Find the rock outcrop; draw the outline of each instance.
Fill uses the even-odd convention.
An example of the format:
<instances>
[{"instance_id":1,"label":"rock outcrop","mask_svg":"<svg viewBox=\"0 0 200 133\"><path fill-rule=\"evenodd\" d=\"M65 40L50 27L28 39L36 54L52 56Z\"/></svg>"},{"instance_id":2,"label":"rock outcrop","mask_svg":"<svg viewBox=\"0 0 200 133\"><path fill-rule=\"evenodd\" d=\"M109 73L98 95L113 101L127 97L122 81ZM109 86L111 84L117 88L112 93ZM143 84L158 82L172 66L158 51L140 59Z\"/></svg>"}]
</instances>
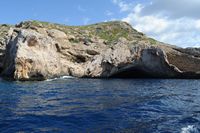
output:
<instances>
[{"instance_id":1,"label":"rock outcrop","mask_svg":"<svg viewBox=\"0 0 200 133\"><path fill-rule=\"evenodd\" d=\"M165 78L200 78L200 50L196 48L189 48L185 49L162 43L148 37L132 28L128 23L115 21L116 22L108 22L85 26L67 26L36 21L26 21L28 22L23 22L15 26L1 25L0 28L1 32L0 37L0 60L1 76L14 79L15 80L42 80L64 76L68 76L94 78L113 78L117 77L124 78L138 78L142 77Z\"/></svg>"}]
</instances>

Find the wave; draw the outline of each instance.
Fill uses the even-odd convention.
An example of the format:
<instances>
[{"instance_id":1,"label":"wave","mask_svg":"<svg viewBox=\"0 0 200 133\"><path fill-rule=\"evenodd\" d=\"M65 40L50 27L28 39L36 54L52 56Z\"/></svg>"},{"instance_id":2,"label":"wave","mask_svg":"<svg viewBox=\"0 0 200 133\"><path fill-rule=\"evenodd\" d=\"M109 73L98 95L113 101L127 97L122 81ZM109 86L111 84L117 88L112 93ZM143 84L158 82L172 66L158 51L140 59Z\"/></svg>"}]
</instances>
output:
<instances>
[{"instance_id":1,"label":"wave","mask_svg":"<svg viewBox=\"0 0 200 133\"><path fill-rule=\"evenodd\" d=\"M187 127L183 127L181 130L181 133L200 133L197 127L193 125L188 125Z\"/></svg>"},{"instance_id":2,"label":"wave","mask_svg":"<svg viewBox=\"0 0 200 133\"><path fill-rule=\"evenodd\" d=\"M50 79L45 80L48 81L52 81L62 79L71 79L75 77L69 76L63 76L61 77Z\"/></svg>"}]
</instances>

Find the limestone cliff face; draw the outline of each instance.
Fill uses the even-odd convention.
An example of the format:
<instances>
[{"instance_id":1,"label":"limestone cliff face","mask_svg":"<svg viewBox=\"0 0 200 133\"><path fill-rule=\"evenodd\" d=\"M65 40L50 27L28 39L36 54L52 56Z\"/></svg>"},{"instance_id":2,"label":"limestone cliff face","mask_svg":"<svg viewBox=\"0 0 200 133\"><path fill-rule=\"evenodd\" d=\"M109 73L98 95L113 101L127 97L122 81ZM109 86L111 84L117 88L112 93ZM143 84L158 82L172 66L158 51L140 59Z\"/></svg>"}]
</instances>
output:
<instances>
[{"instance_id":1,"label":"limestone cliff face","mask_svg":"<svg viewBox=\"0 0 200 133\"><path fill-rule=\"evenodd\" d=\"M110 22L97 24L86 26L65 26L61 25L35 21L29 21L27 22L23 22L18 25L7 28L4 35L2 43L2 51L0 51L2 58L0 58L1 66L1 74L2 76L11 78L15 80L43 80L63 76L98 78L121 77L125 78L138 77L187 78L200 78L200 53L198 49L184 49L162 43L147 37L142 33L136 31L128 24L124 22Z\"/></svg>"}]
</instances>

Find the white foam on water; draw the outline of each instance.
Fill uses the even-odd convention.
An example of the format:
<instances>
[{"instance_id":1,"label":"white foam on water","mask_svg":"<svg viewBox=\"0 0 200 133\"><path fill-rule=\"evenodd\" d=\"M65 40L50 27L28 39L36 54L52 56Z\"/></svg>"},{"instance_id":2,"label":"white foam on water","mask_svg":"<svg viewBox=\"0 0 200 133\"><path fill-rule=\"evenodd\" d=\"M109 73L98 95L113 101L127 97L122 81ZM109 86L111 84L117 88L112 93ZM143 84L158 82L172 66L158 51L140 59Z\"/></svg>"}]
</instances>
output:
<instances>
[{"instance_id":1,"label":"white foam on water","mask_svg":"<svg viewBox=\"0 0 200 133\"><path fill-rule=\"evenodd\" d=\"M45 81L52 81L60 79L71 79L75 77L69 76L63 76L61 77L52 79L48 79Z\"/></svg>"},{"instance_id":2,"label":"white foam on water","mask_svg":"<svg viewBox=\"0 0 200 133\"><path fill-rule=\"evenodd\" d=\"M196 129L198 128L193 125L188 125L187 127L183 127L181 130L181 133L199 133L198 129Z\"/></svg>"},{"instance_id":3,"label":"white foam on water","mask_svg":"<svg viewBox=\"0 0 200 133\"><path fill-rule=\"evenodd\" d=\"M69 76L63 76L59 78L64 79L70 79L75 77Z\"/></svg>"},{"instance_id":4,"label":"white foam on water","mask_svg":"<svg viewBox=\"0 0 200 133\"><path fill-rule=\"evenodd\" d=\"M48 79L44 81L48 81L46 82L57 80L59 78L56 78L52 79Z\"/></svg>"}]
</instances>

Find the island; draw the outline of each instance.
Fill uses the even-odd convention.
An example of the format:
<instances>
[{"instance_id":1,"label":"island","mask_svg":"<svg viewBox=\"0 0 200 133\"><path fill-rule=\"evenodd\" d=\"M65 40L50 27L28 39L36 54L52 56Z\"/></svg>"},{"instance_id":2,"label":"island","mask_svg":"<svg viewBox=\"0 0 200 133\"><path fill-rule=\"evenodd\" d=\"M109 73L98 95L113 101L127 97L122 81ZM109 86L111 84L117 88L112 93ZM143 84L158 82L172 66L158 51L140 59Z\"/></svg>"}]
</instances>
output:
<instances>
[{"instance_id":1,"label":"island","mask_svg":"<svg viewBox=\"0 0 200 133\"><path fill-rule=\"evenodd\" d=\"M144 33L139 32L133 28L130 24L120 21L105 22L84 26L70 26L38 21L27 21L14 25L4 24L0 25L0 69L1 77L8 79L23 81L42 80L50 79L65 76L71 76L81 78L200 78L200 48L183 48L157 41L155 39L147 37Z\"/></svg>"}]
</instances>

